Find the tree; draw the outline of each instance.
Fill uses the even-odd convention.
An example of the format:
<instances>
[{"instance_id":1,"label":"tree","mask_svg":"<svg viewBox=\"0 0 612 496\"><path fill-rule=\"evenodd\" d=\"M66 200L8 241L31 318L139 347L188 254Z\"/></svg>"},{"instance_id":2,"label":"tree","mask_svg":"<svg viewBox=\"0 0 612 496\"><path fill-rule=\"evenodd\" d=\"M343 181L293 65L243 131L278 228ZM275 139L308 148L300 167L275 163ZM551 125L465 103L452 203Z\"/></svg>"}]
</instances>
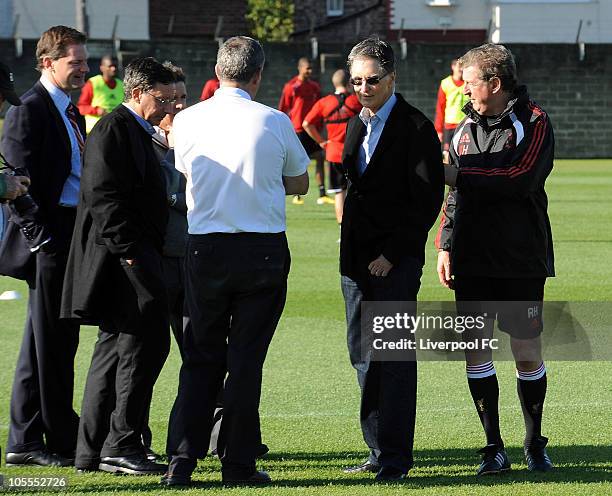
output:
<instances>
[{"instance_id":1,"label":"tree","mask_svg":"<svg viewBox=\"0 0 612 496\"><path fill-rule=\"evenodd\" d=\"M290 35L294 29L294 22L293 22L295 7L293 1L277 0L248 0L248 9L247 18L251 25L251 32L254 37L262 41L288 41Z\"/></svg>"}]
</instances>

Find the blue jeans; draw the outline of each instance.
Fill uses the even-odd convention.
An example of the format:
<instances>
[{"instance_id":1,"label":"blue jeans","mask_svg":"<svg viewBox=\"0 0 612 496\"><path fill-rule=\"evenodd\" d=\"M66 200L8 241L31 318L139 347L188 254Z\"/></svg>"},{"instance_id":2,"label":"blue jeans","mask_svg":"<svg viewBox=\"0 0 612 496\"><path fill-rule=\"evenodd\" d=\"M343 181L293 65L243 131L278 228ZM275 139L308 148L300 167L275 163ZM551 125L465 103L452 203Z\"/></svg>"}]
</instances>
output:
<instances>
[{"instance_id":1,"label":"blue jeans","mask_svg":"<svg viewBox=\"0 0 612 496\"><path fill-rule=\"evenodd\" d=\"M347 324L347 342L351 364L356 369L358 382L361 390L361 401L360 418L363 437L370 450L370 462L383 466L393 467L406 473L413 465L413 445L416 408L417 376L416 361L370 361L369 350L361 350L361 302L366 301L416 301L422 273L422 262L412 257L404 257L389 273L386 277L376 277L369 274L355 280L342 275L341 282L345 305Z\"/></svg>"}]
</instances>

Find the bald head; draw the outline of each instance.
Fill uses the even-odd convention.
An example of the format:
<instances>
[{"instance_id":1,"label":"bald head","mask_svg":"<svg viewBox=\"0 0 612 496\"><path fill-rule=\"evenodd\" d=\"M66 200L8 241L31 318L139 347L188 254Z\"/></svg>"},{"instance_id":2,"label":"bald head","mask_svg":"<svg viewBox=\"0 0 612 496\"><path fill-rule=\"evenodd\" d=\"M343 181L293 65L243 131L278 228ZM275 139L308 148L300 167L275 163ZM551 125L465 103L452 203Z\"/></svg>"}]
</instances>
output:
<instances>
[{"instance_id":1,"label":"bald head","mask_svg":"<svg viewBox=\"0 0 612 496\"><path fill-rule=\"evenodd\" d=\"M348 76L347 72L343 69L338 69L340 70L335 71L332 77L332 83L335 89L342 88L346 88L348 81Z\"/></svg>"},{"instance_id":2,"label":"bald head","mask_svg":"<svg viewBox=\"0 0 612 496\"><path fill-rule=\"evenodd\" d=\"M310 61L307 57L303 57L298 60L297 70L298 68L298 77L302 80L306 80L310 78L312 74L312 66Z\"/></svg>"}]
</instances>

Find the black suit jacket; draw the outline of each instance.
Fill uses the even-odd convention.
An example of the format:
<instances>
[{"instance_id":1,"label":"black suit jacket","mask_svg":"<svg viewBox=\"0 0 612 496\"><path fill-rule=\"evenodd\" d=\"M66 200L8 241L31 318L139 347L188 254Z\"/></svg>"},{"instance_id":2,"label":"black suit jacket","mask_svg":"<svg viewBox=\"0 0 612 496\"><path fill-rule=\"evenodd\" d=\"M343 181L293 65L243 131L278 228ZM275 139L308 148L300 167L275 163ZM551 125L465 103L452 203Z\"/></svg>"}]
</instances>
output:
<instances>
[{"instance_id":1,"label":"black suit jacket","mask_svg":"<svg viewBox=\"0 0 612 496\"><path fill-rule=\"evenodd\" d=\"M130 111L122 105L100 120L89 135L85 148L80 197L75 228L64 283L61 316L104 327L124 330L127 322L135 319L132 303L115 298L118 294L128 294L132 289L117 286L128 283L120 272L122 259L148 259L151 252L161 254L168 215L167 199L159 162L153 150L151 137L138 123ZM138 298L147 299L147 294L138 294Z\"/></svg>"},{"instance_id":2,"label":"black suit jacket","mask_svg":"<svg viewBox=\"0 0 612 496\"><path fill-rule=\"evenodd\" d=\"M396 266L403 257L409 255L424 262L424 249L429 231L436 219L443 201L444 187L444 175L439 141L433 125L420 111L406 102L400 94L396 94L397 102L391 111L369 165L362 176L358 175L358 154L366 129L358 115L349 120L343 155L343 167L349 183L344 209L341 238L340 265L341 273L355 279L366 276L368 264L382 254Z\"/></svg>"},{"instance_id":3,"label":"black suit jacket","mask_svg":"<svg viewBox=\"0 0 612 496\"><path fill-rule=\"evenodd\" d=\"M33 255L29 248L44 239L55 236L60 221L58 217L59 200L66 181L71 171L71 147L69 135L63 120L48 92L41 83L37 83L21 97L22 105L11 107L6 116L1 140L3 153L9 163L14 166L27 169L31 179L29 193L38 207L34 218L28 219L30 225L35 224L40 226L39 235L34 239L25 236L20 229L23 220L14 209L0 254L2 258L2 273L25 279L32 274L35 267ZM78 122L82 135L85 136L85 122L83 117L79 115Z\"/></svg>"}]
</instances>

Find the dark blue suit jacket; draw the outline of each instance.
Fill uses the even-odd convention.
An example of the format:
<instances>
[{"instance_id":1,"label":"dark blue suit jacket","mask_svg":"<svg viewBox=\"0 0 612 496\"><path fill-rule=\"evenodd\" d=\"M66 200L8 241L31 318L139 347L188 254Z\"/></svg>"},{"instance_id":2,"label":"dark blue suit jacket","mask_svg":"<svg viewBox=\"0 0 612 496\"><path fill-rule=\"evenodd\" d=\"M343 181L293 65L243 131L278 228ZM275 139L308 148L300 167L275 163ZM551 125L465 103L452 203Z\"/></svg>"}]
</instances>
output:
<instances>
[{"instance_id":1,"label":"dark blue suit jacket","mask_svg":"<svg viewBox=\"0 0 612 496\"><path fill-rule=\"evenodd\" d=\"M35 220L49 236L53 237L60 221L58 217L59 201L65 183L71 171L71 148L70 139L63 120L52 99L42 84L38 82L21 97L22 105L10 109L6 116L3 129L1 147L8 162L13 166L27 169L31 179L30 194L38 207ZM2 257L3 273L11 276L10 265L15 263L15 273L23 275L24 262L30 261L29 244L18 227L13 223L9 223L9 228L3 241ZM83 117L79 115L79 128L85 137L85 122ZM18 223L20 219L13 218Z\"/></svg>"}]
</instances>

